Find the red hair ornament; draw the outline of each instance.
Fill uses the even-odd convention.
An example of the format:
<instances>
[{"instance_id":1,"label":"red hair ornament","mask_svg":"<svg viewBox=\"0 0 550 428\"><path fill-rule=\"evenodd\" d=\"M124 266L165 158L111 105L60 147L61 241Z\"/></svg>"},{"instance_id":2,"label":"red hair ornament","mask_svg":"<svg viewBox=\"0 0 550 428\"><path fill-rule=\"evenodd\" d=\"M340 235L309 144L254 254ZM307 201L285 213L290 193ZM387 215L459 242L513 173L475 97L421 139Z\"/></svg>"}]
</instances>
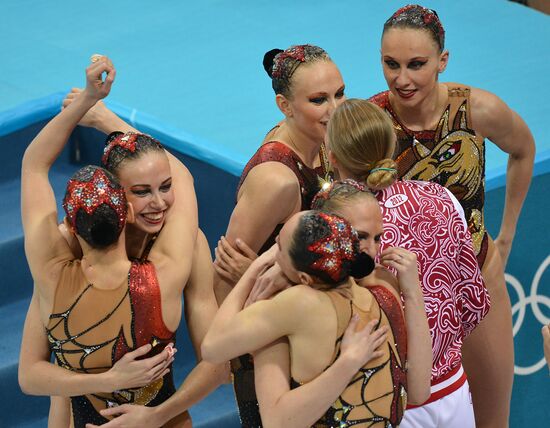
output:
<instances>
[{"instance_id":1,"label":"red hair ornament","mask_svg":"<svg viewBox=\"0 0 550 428\"><path fill-rule=\"evenodd\" d=\"M83 209L88 215L92 215L98 207L104 204L108 205L116 212L120 230L124 226L127 213L127 202L123 187L117 188L113 186L111 181L101 168L97 168L94 172L91 180L85 182L72 179L68 182L66 195L63 201L63 207L67 215L68 220L72 227L76 229L76 217L79 210Z\"/></svg>"},{"instance_id":2,"label":"red hair ornament","mask_svg":"<svg viewBox=\"0 0 550 428\"><path fill-rule=\"evenodd\" d=\"M274 61L272 75L273 78L280 78L283 76L285 68L284 59L290 58L301 63L305 62L305 45L297 45L291 47L280 53L275 56Z\"/></svg>"},{"instance_id":3,"label":"red hair ornament","mask_svg":"<svg viewBox=\"0 0 550 428\"><path fill-rule=\"evenodd\" d=\"M133 153L136 149L136 144L138 137L138 133L128 132L130 133L120 134L116 136L106 145L104 149L104 153L102 157L102 161L103 165L106 165L110 154L113 149L118 146L124 149Z\"/></svg>"},{"instance_id":4,"label":"red hair ornament","mask_svg":"<svg viewBox=\"0 0 550 428\"><path fill-rule=\"evenodd\" d=\"M311 267L325 272L337 283L342 277L343 261L353 262L355 260L354 241L358 240L357 234L348 223L338 217L319 212L319 216L324 219L331 232L328 236L315 242L308 247L308 250L321 256L319 259L312 263Z\"/></svg>"}]
</instances>

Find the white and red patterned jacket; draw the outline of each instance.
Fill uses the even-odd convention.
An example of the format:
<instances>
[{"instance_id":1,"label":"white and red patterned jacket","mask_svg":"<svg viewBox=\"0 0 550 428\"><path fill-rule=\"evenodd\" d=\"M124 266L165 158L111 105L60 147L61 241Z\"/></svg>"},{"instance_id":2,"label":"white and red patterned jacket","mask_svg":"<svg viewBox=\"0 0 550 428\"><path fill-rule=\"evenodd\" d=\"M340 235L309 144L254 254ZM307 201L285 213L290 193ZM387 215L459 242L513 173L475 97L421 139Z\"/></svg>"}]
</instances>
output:
<instances>
[{"instance_id":1,"label":"white and red patterned jacket","mask_svg":"<svg viewBox=\"0 0 550 428\"><path fill-rule=\"evenodd\" d=\"M470 236L464 220L446 188L435 183L419 181L398 181L390 187L375 193L383 212L384 226L381 249L388 247L402 247L417 254L419 273L432 340L433 361L432 370L432 384L461 365L461 348L464 339L486 315L490 307L490 298L483 281L473 249Z\"/></svg>"}]
</instances>

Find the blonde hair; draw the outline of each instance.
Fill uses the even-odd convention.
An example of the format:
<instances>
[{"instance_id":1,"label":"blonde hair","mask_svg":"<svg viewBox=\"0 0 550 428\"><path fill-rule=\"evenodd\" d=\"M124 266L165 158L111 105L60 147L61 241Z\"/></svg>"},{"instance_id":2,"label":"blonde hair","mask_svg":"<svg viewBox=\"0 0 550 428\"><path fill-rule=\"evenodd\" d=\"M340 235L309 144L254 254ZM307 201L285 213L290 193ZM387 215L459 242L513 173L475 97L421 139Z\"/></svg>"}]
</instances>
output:
<instances>
[{"instance_id":1,"label":"blonde hair","mask_svg":"<svg viewBox=\"0 0 550 428\"><path fill-rule=\"evenodd\" d=\"M395 162L391 159L394 149L395 134L391 120L384 111L374 104L362 99L348 99L335 110L329 122L327 132L328 146L340 165L357 179L365 183L370 188L376 190L385 188L394 183L397 178L397 167Z\"/></svg>"}]
</instances>

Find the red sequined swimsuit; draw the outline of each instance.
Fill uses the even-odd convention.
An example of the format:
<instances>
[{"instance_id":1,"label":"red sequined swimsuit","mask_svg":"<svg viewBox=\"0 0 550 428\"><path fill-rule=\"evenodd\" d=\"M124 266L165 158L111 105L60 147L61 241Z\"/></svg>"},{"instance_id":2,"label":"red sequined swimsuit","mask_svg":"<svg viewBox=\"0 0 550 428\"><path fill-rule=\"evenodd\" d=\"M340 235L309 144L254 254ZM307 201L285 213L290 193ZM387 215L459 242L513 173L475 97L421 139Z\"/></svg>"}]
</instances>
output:
<instances>
[{"instance_id":1,"label":"red sequined swimsuit","mask_svg":"<svg viewBox=\"0 0 550 428\"><path fill-rule=\"evenodd\" d=\"M404 179L432 181L447 187L456 197L463 206L471 235L474 249L480 266L485 262L488 245L488 237L484 223L485 149L484 140L471 128L470 105L470 88L448 83L448 104L443 113L435 130L412 131L403 124L390 104L389 91L382 92L374 96L369 100L384 109L392 120L397 137L397 145L394 157L398 165L399 176Z\"/></svg>"},{"instance_id":2,"label":"red sequined swimsuit","mask_svg":"<svg viewBox=\"0 0 550 428\"><path fill-rule=\"evenodd\" d=\"M56 292L53 310L46 330L51 350L58 365L70 370L83 373L100 373L108 370L126 353L148 343L154 346L148 357L160 352L168 342L174 343L176 334L166 327L162 319L160 290L154 265L146 261L133 261L127 279L113 290L98 289L87 282L82 271L80 260L70 262L64 267ZM143 387L122 390L106 393L89 394L71 398L74 426L84 428L86 423L102 424L109 421L98 413L102 409L127 403L154 406L163 402L175 392L171 371L161 379Z\"/></svg>"},{"instance_id":3,"label":"red sequined swimsuit","mask_svg":"<svg viewBox=\"0 0 550 428\"><path fill-rule=\"evenodd\" d=\"M432 340L433 361L432 372L432 383L442 377L461 364L461 350L463 339L475 328L488 312L490 307L489 295L485 287L472 247L468 230L445 189L436 183L413 181L398 181L388 188L378 192L376 196L383 212L384 230L380 252L389 247L402 247L417 255L419 274Z\"/></svg>"}]
</instances>

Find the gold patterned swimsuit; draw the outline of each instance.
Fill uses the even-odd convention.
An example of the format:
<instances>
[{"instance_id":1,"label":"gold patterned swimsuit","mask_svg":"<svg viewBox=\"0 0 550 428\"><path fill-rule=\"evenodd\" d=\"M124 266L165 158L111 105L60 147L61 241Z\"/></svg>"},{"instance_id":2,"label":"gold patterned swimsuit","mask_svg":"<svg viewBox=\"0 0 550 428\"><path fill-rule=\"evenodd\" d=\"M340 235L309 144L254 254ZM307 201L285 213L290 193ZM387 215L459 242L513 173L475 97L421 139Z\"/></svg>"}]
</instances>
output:
<instances>
[{"instance_id":1,"label":"gold patterned swimsuit","mask_svg":"<svg viewBox=\"0 0 550 428\"><path fill-rule=\"evenodd\" d=\"M85 280L80 260L75 260L66 264L57 287L53 310L46 329L51 351L58 365L67 369L82 373L100 373L108 370L126 353L148 343L153 344L153 349L146 357L152 356L161 351L170 342L175 343L175 334L166 327L162 319L160 290L154 265L147 261L132 261L127 280L123 281L117 288L108 290L99 289ZM156 406L170 397L175 391L171 372L160 379L143 387L71 397L73 423L76 428L85 427L86 423L102 424L109 421L100 415L99 411L106 408L127 403L151 406Z\"/></svg>"},{"instance_id":2,"label":"gold patterned swimsuit","mask_svg":"<svg viewBox=\"0 0 550 428\"><path fill-rule=\"evenodd\" d=\"M398 165L399 176L404 179L430 181L435 182L448 188L460 202L464 209L479 267L483 266L488 249L488 237L484 222L485 148L484 140L471 127L470 100L470 87L454 84L448 84L448 104L443 113L435 130L412 131L402 124L389 101L389 91L385 91L374 96L369 100L384 109L391 117L397 136L397 145L394 157Z\"/></svg>"},{"instance_id":3,"label":"gold patterned swimsuit","mask_svg":"<svg viewBox=\"0 0 550 428\"><path fill-rule=\"evenodd\" d=\"M339 355L341 340L353 314L358 314L360 318L360 325L364 325L374 319L378 321L377 327L390 326L387 342L380 347L385 351L383 356L370 361L358 371L336 401L312 427L318 428L372 427L397 427L401 421L406 404L407 379L406 375L407 343L405 324L400 302L383 286L367 286L373 297L368 308L359 308L353 302L336 291L326 291L336 311L338 321L336 346L332 362L336 360ZM291 387L295 388L301 385L291 378Z\"/></svg>"}]
</instances>

